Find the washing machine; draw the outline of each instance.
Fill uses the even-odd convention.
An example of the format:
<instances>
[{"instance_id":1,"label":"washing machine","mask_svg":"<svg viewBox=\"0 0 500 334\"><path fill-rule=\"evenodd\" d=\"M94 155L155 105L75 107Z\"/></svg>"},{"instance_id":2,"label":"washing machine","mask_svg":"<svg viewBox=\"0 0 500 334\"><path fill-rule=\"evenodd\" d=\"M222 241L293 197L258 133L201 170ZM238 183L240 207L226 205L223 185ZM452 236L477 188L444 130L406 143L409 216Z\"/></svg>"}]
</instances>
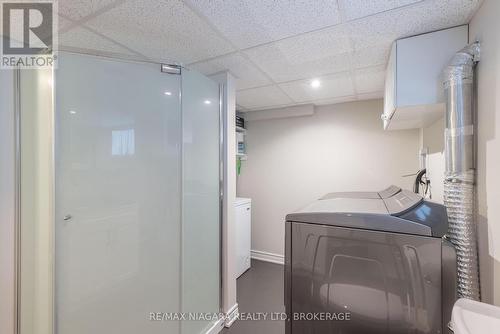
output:
<instances>
[{"instance_id":1,"label":"washing machine","mask_svg":"<svg viewBox=\"0 0 500 334\"><path fill-rule=\"evenodd\" d=\"M285 306L287 315L286 334L324 333L349 334L397 334L401 333L430 334L450 333L448 326L456 296L456 256L454 248L445 236L448 228L447 214L444 206L424 199L419 195L394 185L380 192L329 193L298 211L287 215L285 226Z\"/></svg>"}]
</instances>

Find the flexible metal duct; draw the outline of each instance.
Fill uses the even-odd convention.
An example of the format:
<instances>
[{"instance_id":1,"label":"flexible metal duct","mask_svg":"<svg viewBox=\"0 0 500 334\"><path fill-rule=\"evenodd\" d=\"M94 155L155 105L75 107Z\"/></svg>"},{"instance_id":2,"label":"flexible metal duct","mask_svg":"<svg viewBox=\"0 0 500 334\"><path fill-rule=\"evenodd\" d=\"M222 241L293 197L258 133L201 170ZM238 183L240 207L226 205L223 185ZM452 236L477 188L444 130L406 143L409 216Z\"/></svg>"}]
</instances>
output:
<instances>
[{"instance_id":1,"label":"flexible metal duct","mask_svg":"<svg viewBox=\"0 0 500 334\"><path fill-rule=\"evenodd\" d=\"M464 48L455 55L445 70L444 84L446 100L445 158L446 168L444 186L444 200L448 211L449 225L448 237L455 246L457 254L458 282L458 296L475 300L479 300L480 296L477 238L474 207L475 181L474 130L474 119L473 115L474 103L473 95L474 91L474 66L479 60L480 47L479 43L473 43Z\"/></svg>"}]
</instances>

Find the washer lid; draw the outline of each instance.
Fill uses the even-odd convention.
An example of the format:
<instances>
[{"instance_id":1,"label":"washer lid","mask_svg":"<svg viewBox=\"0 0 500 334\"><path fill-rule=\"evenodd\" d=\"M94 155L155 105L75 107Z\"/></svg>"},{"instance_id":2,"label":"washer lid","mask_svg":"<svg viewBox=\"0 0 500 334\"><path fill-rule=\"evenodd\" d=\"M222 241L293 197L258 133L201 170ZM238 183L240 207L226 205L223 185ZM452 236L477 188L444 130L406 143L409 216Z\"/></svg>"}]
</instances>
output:
<instances>
[{"instance_id":1,"label":"washer lid","mask_svg":"<svg viewBox=\"0 0 500 334\"><path fill-rule=\"evenodd\" d=\"M337 198L345 198L368 199L383 199L391 197L401 191L401 188L393 185L381 191L377 192L335 192L324 195L320 200L323 200Z\"/></svg>"},{"instance_id":2,"label":"washer lid","mask_svg":"<svg viewBox=\"0 0 500 334\"><path fill-rule=\"evenodd\" d=\"M441 237L446 232L447 222L446 215L440 214L440 210L432 210L431 205L426 205L422 197L408 190L393 189L389 188L383 195L393 194L387 198L367 198L363 194L358 197L351 195L354 193L348 193L348 197L343 198L334 196L330 198L318 200L297 211L286 216L287 221L355 228L379 231L384 231L428 236Z\"/></svg>"},{"instance_id":3,"label":"washer lid","mask_svg":"<svg viewBox=\"0 0 500 334\"><path fill-rule=\"evenodd\" d=\"M324 213L328 212L333 213L361 213L376 214L399 215L408 211L423 201L423 197L408 190L394 189L387 188L384 192L384 197L393 194L389 197L382 198L376 193L378 198L373 198L369 193L332 193L319 200L313 202L295 213L304 213L309 212ZM347 197L340 197L344 194Z\"/></svg>"},{"instance_id":4,"label":"washer lid","mask_svg":"<svg viewBox=\"0 0 500 334\"><path fill-rule=\"evenodd\" d=\"M327 213L315 212L313 213L294 213L286 216L286 221L296 223L302 223L324 225L339 227L352 228L365 230L391 232L433 237L432 229L429 226L416 222L389 215L360 213Z\"/></svg>"},{"instance_id":5,"label":"washer lid","mask_svg":"<svg viewBox=\"0 0 500 334\"><path fill-rule=\"evenodd\" d=\"M298 213L361 213L384 214L389 214L383 199L356 198L349 197L345 198L335 198L318 200L295 212Z\"/></svg>"}]
</instances>

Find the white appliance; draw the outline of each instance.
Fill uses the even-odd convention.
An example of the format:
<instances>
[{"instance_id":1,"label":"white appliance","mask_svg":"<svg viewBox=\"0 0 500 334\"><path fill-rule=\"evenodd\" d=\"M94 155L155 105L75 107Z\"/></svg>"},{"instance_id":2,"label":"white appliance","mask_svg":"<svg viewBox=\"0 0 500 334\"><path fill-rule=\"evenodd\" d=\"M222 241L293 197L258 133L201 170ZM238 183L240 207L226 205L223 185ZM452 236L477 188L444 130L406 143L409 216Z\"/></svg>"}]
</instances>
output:
<instances>
[{"instance_id":1,"label":"white appliance","mask_svg":"<svg viewBox=\"0 0 500 334\"><path fill-rule=\"evenodd\" d=\"M237 277L241 276L244 272L250 268L251 231L251 198L236 198L235 204L236 220L236 262L237 260L236 271Z\"/></svg>"},{"instance_id":2,"label":"white appliance","mask_svg":"<svg viewBox=\"0 0 500 334\"><path fill-rule=\"evenodd\" d=\"M452 314L452 327L455 334L472 334L497 333L500 326L500 307L487 304L466 299L459 299L455 304Z\"/></svg>"}]
</instances>

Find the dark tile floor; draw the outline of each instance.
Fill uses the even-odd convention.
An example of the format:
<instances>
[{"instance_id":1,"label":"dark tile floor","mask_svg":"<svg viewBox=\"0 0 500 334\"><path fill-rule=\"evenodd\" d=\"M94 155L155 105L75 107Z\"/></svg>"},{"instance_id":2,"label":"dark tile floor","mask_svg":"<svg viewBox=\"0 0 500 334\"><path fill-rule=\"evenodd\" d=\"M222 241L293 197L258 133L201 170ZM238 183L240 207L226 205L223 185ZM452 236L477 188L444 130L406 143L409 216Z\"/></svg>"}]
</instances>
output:
<instances>
[{"instance_id":1,"label":"dark tile floor","mask_svg":"<svg viewBox=\"0 0 500 334\"><path fill-rule=\"evenodd\" d=\"M283 300L284 295L283 278L283 266L262 261L252 260L252 267L237 280L237 291L239 310L242 315L246 317L258 318L260 314L267 313L269 318L271 313L281 313L285 312ZM231 327L223 330L222 334L284 334L285 325L284 321L274 320L245 320L241 319L235 321Z\"/></svg>"}]
</instances>

